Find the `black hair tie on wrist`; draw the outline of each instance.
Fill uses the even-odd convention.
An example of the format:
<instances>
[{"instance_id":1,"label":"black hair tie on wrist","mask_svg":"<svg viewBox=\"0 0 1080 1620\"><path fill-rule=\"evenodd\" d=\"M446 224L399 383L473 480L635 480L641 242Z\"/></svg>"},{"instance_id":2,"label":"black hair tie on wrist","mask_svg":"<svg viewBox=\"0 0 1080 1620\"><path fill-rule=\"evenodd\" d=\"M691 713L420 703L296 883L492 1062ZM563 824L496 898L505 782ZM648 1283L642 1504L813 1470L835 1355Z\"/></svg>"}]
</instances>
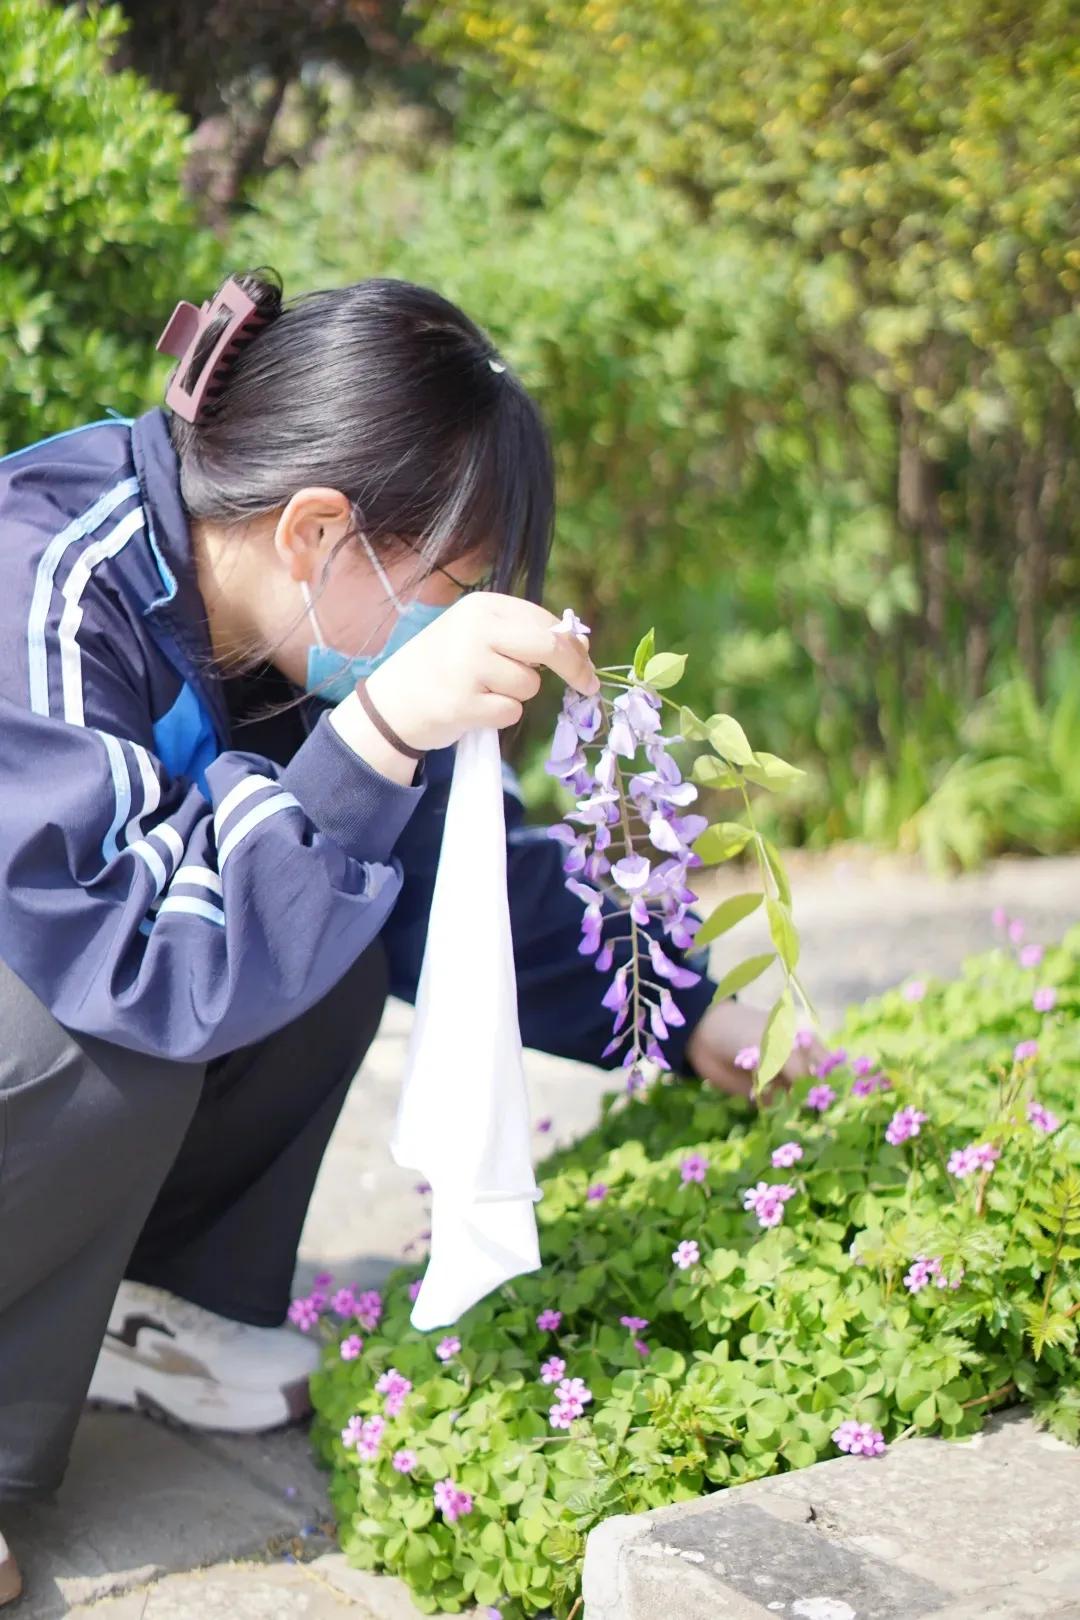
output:
<instances>
[{"instance_id":1,"label":"black hair tie on wrist","mask_svg":"<svg viewBox=\"0 0 1080 1620\"><path fill-rule=\"evenodd\" d=\"M367 689L366 680L360 680L355 688L362 707L372 723L386 741L405 757L421 762L425 757L425 751L415 749L404 742L384 718L374 704Z\"/></svg>"}]
</instances>

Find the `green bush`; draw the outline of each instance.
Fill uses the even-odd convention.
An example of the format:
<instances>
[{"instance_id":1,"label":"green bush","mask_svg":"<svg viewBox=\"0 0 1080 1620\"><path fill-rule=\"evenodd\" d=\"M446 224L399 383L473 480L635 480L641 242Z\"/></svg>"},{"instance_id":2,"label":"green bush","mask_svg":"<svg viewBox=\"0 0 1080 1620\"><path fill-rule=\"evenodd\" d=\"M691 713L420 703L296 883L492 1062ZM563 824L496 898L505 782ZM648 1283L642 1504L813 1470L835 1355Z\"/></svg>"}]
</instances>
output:
<instances>
[{"instance_id":1,"label":"green bush","mask_svg":"<svg viewBox=\"0 0 1080 1620\"><path fill-rule=\"evenodd\" d=\"M130 72L110 72L109 57L124 23L116 8L60 9L36 0L0 0L0 395L0 453L103 415L109 405L128 415L155 402L171 361L156 362L152 348L177 299L202 296L217 250L195 226L180 185L187 140L186 123L169 102Z\"/></svg>"},{"instance_id":2,"label":"green bush","mask_svg":"<svg viewBox=\"0 0 1080 1620\"><path fill-rule=\"evenodd\" d=\"M410 1271L394 1274L383 1297L311 1299L330 1341L314 1383L316 1449L329 1468L342 1546L355 1564L402 1575L426 1612L497 1603L506 1618L574 1605L586 1532L609 1513L641 1511L838 1454L832 1434L847 1419L866 1424L892 1444L911 1434L970 1435L996 1406L1023 1397L1059 1437L1080 1438L1080 1383L1075 1352L1080 1316L1080 927L1032 967L1004 947L970 961L958 982L891 992L850 1012L831 1070L760 1113L685 1083L657 1087L643 1099L609 1101L600 1127L542 1168L539 1216L544 1267L473 1308L450 1333L420 1335L408 1326ZM554 1354L592 1395L568 1431L551 1426L552 1389L538 1379L542 1363ZM793 1186L779 1223L765 1230L743 1206L745 1190L762 1181ZM469 1496L456 1518L436 1509L434 1486L446 1480ZM892 1144L890 1123L902 1108L926 1114L918 1132ZM409 1381L378 1434L389 1370ZM804 1149L793 1168L773 1170L771 1154L790 1141ZM700 1256L684 1270L672 1262L679 1245L694 1241ZM562 1313L556 1331L540 1331L536 1317L547 1309ZM622 1316L648 1318L646 1329L622 1326ZM972 1143L987 1167L971 1169Z\"/></svg>"}]
</instances>

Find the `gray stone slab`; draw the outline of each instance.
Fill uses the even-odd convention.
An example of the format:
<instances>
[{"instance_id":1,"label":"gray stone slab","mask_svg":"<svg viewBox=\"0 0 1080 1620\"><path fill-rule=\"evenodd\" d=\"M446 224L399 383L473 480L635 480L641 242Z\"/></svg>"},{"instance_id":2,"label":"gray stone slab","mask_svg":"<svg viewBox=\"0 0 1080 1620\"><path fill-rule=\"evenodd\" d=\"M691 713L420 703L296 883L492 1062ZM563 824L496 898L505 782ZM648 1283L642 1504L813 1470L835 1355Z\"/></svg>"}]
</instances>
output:
<instances>
[{"instance_id":1,"label":"gray stone slab","mask_svg":"<svg viewBox=\"0 0 1080 1620\"><path fill-rule=\"evenodd\" d=\"M589 1536L584 1576L585 1620L761 1620L773 1614L808 1620L967 1620L992 1616L1010 1620L1080 1616L1080 1452L1041 1432L1020 1412L995 1419L982 1434L960 1443L918 1439L894 1447L881 1459L842 1458L648 1514L610 1519Z\"/></svg>"},{"instance_id":2,"label":"gray stone slab","mask_svg":"<svg viewBox=\"0 0 1080 1620\"><path fill-rule=\"evenodd\" d=\"M74 1620L351 1620L373 1620L368 1611L298 1564L272 1566L237 1563L190 1574L165 1578L146 1590L69 1611Z\"/></svg>"},{"instance_id":3,"label":"gray stone slab","mask_svg":"<svg viewBox=\"0 0 1080 1620\"><path fill-rule=\"evenodd\" d=\"M309 1473L304 1435L296 1433L243 1442L251 1448L249 1464L238 1466L228 1451L241 1442L212 1443L132 1414L90 1412L80 1424L67 1479L56 1502L4 1508L4 1527L25 1575L27 1594L20 1607L20 1620L48 1620L67 1613L72 1605L140 1586L159 1575L259 1552L300 1532L324 1513L325 1503ZM284 1488L295 1481L297 1495L288 1498Z\"/></svg>"}]
</instances>

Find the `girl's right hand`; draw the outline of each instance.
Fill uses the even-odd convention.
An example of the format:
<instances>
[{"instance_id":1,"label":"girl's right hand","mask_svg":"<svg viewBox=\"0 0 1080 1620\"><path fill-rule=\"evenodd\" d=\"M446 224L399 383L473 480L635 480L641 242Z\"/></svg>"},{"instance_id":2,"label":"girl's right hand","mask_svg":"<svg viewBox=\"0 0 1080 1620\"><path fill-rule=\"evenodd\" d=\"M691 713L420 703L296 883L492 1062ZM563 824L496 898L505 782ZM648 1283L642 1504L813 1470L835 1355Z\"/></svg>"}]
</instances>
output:
<instances>
[{"instance_id":1,"label":"girl's right hand","mask_svg":"<svg viewBox=\"0 0 1080 1620\"><path fill-rule=\"evenodd\" d=\"M540 666L550 668L572 687L586 695L595 695L601 687L584 641L563 629L559 619L539 605L508 595L479 591L464 596L403 646L374 671L365 683L374 704L404 742L425 752L455 744L466 731L485 727L504 728L520 720L525 702L536 695L541 685Z\"/></svg>"}]
</instances>

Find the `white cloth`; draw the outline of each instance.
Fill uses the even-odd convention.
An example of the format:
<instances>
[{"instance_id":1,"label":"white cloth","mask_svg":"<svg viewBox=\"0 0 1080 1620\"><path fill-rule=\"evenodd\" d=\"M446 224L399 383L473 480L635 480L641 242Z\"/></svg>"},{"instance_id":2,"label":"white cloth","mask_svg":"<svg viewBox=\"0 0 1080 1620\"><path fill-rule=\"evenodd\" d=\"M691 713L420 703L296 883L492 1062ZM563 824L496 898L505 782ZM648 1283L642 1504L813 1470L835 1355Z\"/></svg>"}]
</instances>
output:
<instances>
[{"instance_id":1,"label":"white cloth","mask_svg":"<svg viewBox=\"0 0 1080 1620\"><path fill-rule=\"evenodd\" d=\"M396 1163L420 1171L432 1186L430 1260L410 1320L420 1331L452 1324L477 1301L516 1275L537 1270L541 1264L534 1205L540 1197L532 1167L529 1109L524 1075L506 881L506 842L498 732L487 728L464 735L457 748L402 1090L390 1146Z\"/></svg>"}]
</instances>

